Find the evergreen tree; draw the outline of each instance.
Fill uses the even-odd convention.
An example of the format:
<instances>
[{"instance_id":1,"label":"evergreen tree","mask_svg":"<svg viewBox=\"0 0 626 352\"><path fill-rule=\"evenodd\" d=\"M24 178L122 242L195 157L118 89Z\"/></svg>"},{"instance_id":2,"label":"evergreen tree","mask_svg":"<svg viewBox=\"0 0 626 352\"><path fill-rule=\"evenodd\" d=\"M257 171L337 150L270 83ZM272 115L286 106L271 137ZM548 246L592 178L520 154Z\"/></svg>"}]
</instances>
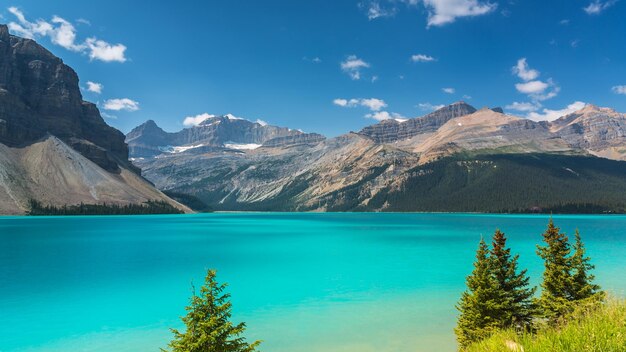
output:
<instances>
[{"instance_id":1,"label":"evergreen tree","mask_svg":"<svg viewBox=\"0 0 626 352\"><path fill-rule=\"evenodd\" d=\"M505 300L494 277L491 273L491 262L489 258L489 250L487 245L483 239L481 239L476 255L476 259L473 272L466 278L467 290L463 293L457 308L460 312L455 333L462 349L474 342L479 341L489 336L493 331L502 326L496 317L502 316L503 306Z\"/></svg>"},{"instance_id":2,"label":"evergreen tree","mask_svg":"<svg viewBox=\"0 0 626 352\"><path fill-rule=\"evenodd\" d=\"M573 298L572 294L573 290L573 282L571 272L571 261L569 257L571 251L567 236L556 227L551 217L547 230L542 234L546 246L538 246L537 254L544 260L544 270L541 295L538 302L542 311L543 315L551 321L558 319L571 308L570 302Z\"/></svg>"},{"instance_id":3,"label":"evergreen tree","mask_svg":"<svg viewBox=\"0 0 626 352\"><path fill-rule=\"evenodd\" d=\"M505 296L505 303L502 315L498 317L502 327L513 327L526 330L530 328L533 319L534 307L532 300L536 288L529 288L529 278L526 274L528 270L521 270L518 274L518 263L519 255L511 256L511 249L506 247L506 238L504 233L497 229L493 237L492 247L490 255L491 263L491 271L497 283L497 286L501 291L500 295Z\"/></svg>"},{"instance_id":4,"label":"evergreen tree","mask_svg":"<svg viewBox=\"0 0 626 352\"><path fill-rule=\"evenodd\" d=\"M595 276L589 272L594 269L594 265L590 264L590 258L585 256L586 251L579 232L577 228L575 236L574 252L571 265L573 270L572 281L573 279L572 296L572 300L582 300L592 298L599 298L603 296L603 292L601 291L599 286L593 283Z\"/></svg>"},{"instance_id":5,"label":"evergreen tree","mask_svg":"<svg viewBox=\"0 0 626 352\"><path fill-rule=\"evenodd\" d=\"M261 341L248 343L241 336L245 330L245 323L234 325L230 322L231 310L230 295L224 292L227 285L216 283L216 270L209 270L206 277L204 286L201 287L199 296L194 292L187 310L187 315L181 319L186 324L186 331L182 333L175 329L171 329L175 337L169 344L173 352L254 352Z\"/></svg>"}]
</instances>

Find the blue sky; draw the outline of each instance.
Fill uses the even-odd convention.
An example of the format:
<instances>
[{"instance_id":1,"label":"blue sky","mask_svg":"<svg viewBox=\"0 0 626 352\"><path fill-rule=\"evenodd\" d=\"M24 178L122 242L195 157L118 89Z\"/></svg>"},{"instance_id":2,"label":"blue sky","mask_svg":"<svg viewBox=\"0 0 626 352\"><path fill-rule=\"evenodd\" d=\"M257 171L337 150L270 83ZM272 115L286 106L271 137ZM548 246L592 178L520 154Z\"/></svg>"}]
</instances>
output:
<instances>
[{"instance_id":1,"label":"blue sky","mask_svg":"<svg viewBox=\"0 0 626 352\"><path fill-rule=\"evenodd\" d=\"M375 123L376 119L418 117L439 105L464 100L477 107L501 106L511 113L535 119L550 119L587 102L626 111L626 0L487 1L483 0L253 0L153 2L145 1L29 1L8 2L1 11L2 23L11 23L12 33L33 37L78 71L85 100L97 102L108 123L124 132L151 118L168 131L181 130L185 118L205 114L232 114L252 120L261 119L269 123L334 136Z\"/></svg>"}]
</instances>

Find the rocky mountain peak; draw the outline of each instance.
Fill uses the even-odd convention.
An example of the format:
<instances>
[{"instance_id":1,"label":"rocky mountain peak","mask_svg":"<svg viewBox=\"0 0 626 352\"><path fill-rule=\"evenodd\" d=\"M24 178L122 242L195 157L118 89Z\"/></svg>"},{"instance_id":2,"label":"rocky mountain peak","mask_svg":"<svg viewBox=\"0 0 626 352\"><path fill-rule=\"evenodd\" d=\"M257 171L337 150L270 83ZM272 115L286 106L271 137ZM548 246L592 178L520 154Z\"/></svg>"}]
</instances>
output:
<instances>
[{"instance_id":1,"label":"rocky mountain peak","mask_svg":"<svg viewBox=\"0 0 626 352\"><path fill-rule=\"evenodd\" d=\"M83 101L76 72L47 50L33 40L10 35L6 25L0 25L0 112L0 143L10 146L22 146L31 144L43 138L49 134L57 137L98 165L109 171L118 171L121 164L129 168L134 168L128 161L128 150L122 133L106 124L94 104Z\"/></svg>"},{"instance_id":2,"label":"rocky mountain peak","mask_svg":"<svg viewBox=\"0 0 626 352\"><path fill-rule=\"evenodd\" d=\"M11 35L6 25L0 25L0 214L22 214L30 209L29 201L35 199L46 205L60 206L78 204L140 204L147 201L164 201L180 209L187 209L165 196L139 175L140 171L128 161L128 149L122 133L106 124L95 104L83 100L79 87L79 80L76 72L57 57L33 40Z\"/></svg>"},{"instance_id":3,"label":"rocky mountain peak","mask_svg":"<svg viewBox=\"0 0 626 352\"><path fill-rule=\"evenodd\" d=\"M615 110L607 107L600 107L596 105L592 104L587 104L581 109L574 113L577 114L583 114L597 113L614 114L618 114Z\"/></svg>"},{"instance_id":4,"label":"rocky mountain peak","mask_svg":"<svg viewBox=\"0 0 626 352\"><path fill-rule=\"evenodd\" d=\"M199 127L215 125L219 123L223 123L227 124L232 123L249 124L251 125L255 123L246 119L238 117L232 114L228 113L223 115L212 115L199 123L192 127Z\"/></svg>"},{"instance_id":5,"label":"rocky mountain peak","mask_svg":"<svg viewBox=\"0 0 626 352\"><path fill-rule=\"evenodd\" d=\"M475 112L476 110L477 109L464 101L458 101L453 103L436 110L432 113L431 114L439 112L450 111L457 111L455 112L466 114Z\"/></svg>"},{"instance_id":6,"label":"rocky mountain peak","mask_svg":"<svg viewBox=\"0 0 626 352\"><path fill-rule=\"evenodd\" d=\"M132 130L126 137L126 141L129 145L130 155L134 158L153 157L169 150L183 150L191 152L202 152L206 150L221 150L225 148L232 151L234 145L243 149L241 150L255 149L260 146L276 148L298 145L313 145L325 140L324 136L313 133L307 133L289 128L273 126L250 121L230 114L211 116L193 127L184 129L178 132L170 133L164 131L152 121L148 121Z\"/></svg>"},{"instance_id":7,"label":"rocky mountain peak","mask_svg":"<svg viewBox=\"0 0 626 352\"><path fill-rule=\"evenodd\" d=\"M151 119L150 119L140 126L143 126L147 128L159 128L155 121Z\"/></svg>"},{"instance_id":8,"label":"rocky mountain peak","mask_svg":"<svg viewBox=\"0 0 626 352\"><path fill-rule=\"evenodd\" d=\"M131 130L128 134L126 138L127 140L149 135L160 134L166 134L166 132L158 126L154 120L147 120L147 121Z\"/></svg>"},{"instance_id":9,"label":"rocky mountain peak","mask_svg":"<svg viewBox=\"0 0 626 352\"><path fill-rule=\"evenodd\" d=\"M605 124L610 119L618 118L623 120L626 116L626 115L618 112L613 109L606 107L601 107L591 104L587 104L581 109L567 115L563 116L552 122L553 128L562 128L567 125L578 124L591 120L607 120L600 123Z\"/></svg>"},{"instance_id":10,"label":"rocky mountain peak","mask_svg":"<svg viewBox=\"0 0 626 352\"><path fill-rule=\"evenodd\" d=\"M433 132L450 120L454 118L475 113L476 109L463 101L458 101L434 111L421 117L411 119L401 122L394 120L386 120L374 125L366 127L358 133L365 136L379 143L388 143L410 138L423 133Z\"/></svg>"}]
</instances>

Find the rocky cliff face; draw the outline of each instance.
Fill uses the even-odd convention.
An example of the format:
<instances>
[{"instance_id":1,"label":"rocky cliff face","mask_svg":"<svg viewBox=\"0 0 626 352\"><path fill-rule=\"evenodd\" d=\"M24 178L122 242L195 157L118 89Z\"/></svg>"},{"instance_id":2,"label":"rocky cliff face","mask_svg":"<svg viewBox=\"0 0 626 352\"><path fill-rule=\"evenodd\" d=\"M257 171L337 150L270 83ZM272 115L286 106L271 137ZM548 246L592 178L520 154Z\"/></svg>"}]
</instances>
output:
<instances>
[{"instance_id":1,"label":"rocky cliff face","mask_svg":"<svg viewBox=\"0 0 626 352\"><path fill-rule=\"evenodd\" d=\"M134 158L145 157L149 157L160 154L162 152L159 147L171 145L175 142L176 137L175 134L166 132L162 129L152 120L148 120L148 121L137 127L127 134L125 141L128 143L129 149L129 155Z\"/></svg>"},{"instance_id":2,"label":"rocky cliff face","mask_svg":"<svg viewBox=\"0 0 626 352\"><path fill-rule=\"evenodd\" d=\"M435 131L449 120L454 118L474 113L476 109L470 105L463 102L458 102L444 107L422 117L411 119L405 121L389 120L385 120L378 124L366 127L359 132L359 134L366 136L378 143L388 143L410 138L420 134L423 134Z\"/></svg>"},{"instance_id":3,"label":"rocky cliff face","mask_svg":"<svg viewBox=\"0 0 626 352\"><path fill-rule=\"evenodd\" d=\"M164 201L184 211L188 209L170 199L139 175L139 170L128 161L128 148L124 141L125 137L121 132L107 125L94 104L82 100L77 73L47 50L32 40L10 35L6 25L0 25L0 214L21 214L27 211L30 198L47 205L63 206L81 203L92 204L97 203L120 204L141 203L151 200Z\"/></svg>"},{"instance_id":4,"label":"rocky cliff face","mask_svg":"<svg viewBox=\"0 0 626 352\"><path fill-rule=\"evenodd\" d=\"M262 147L284 147L302 145L314 145L324 141L326 138L320 134L314 133L302 133L298 134L273 138L262 143Z\"/></svg>"},{"instance_id":5,"label":"rocky cliff face","mask_svg":"<svg viewBox=\"0 0 626 352\"><path fill-rule=\"evenodd\" d=\"M233 148L233 145L245 148L249 146L282 147L305 144L316 144L326 139L321 134L307 133L287 128L262 124L235 117L231 115L225 115L208 118L196 126L173 133L165 132L151 120L130 131L126 137L126 141L130 148L130 154L133 158L154 156L164 153L180 150L191 150L204 153L208 149L221 148Z\"/></svg>"},{"instance_id":6,"label":"rocky cliff face","mask_svg":"<svg viewBox=\"0 0 626 352\"><path fill-rule=\"evenodd\" d=\"M592 105L588 105L579 111L573 113L562 117L552 122L551 129L561 138L569 143L572 148L584 149L589 151L594 154L613 159L626 160L626 114L619 113L614 110L607 108L602 108Z\"/></svg>"},{"instance_id":7,"label":"rocky cliff face","mask_svg":"<svg viewBox=\"0 0 626 352\"><path fill-rule=\"evenodd\" d=\"M78 75L60 59L32 40L10 35L6 25L0 25L0 143L10 146L21 146L30 144L49 134L54 135L106 170L119 172L119 163L128 168L128 150L122 133L106 124L101 117L98 110L94 104L83 101L78 84Z\"/></svg>"}]
</instances>

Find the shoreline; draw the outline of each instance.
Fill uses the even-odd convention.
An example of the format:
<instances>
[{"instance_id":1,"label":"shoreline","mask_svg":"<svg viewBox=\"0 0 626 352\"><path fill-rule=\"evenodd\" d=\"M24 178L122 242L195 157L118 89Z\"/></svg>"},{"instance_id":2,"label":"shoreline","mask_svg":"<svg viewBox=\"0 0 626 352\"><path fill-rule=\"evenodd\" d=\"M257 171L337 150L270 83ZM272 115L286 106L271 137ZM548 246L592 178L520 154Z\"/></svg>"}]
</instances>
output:
<instances>
[{"instance_id":1,"label":"shoreline","mask_svg":"<svg viewBox=\"0 0 626 352\"><path fill-rule=\"evenodd\" d=\"M433 215L474 215L497 216L572 216L626 216L626 213L529 213L501 213L479 212L384 212L320 212L274 211L213 211L211 212L197 212L177 214L170 214L166 213L162 214L83 214L61 215L41 215L19 214L0 214L0 219L12 217L19 218L75 217L115 217L138 216L192 216L214 214L283 214L287 215L302 214L341 214L345 215L356 214L362 215L369 214L424 215L432 214Z\"/></svg>"}]
</instances>

